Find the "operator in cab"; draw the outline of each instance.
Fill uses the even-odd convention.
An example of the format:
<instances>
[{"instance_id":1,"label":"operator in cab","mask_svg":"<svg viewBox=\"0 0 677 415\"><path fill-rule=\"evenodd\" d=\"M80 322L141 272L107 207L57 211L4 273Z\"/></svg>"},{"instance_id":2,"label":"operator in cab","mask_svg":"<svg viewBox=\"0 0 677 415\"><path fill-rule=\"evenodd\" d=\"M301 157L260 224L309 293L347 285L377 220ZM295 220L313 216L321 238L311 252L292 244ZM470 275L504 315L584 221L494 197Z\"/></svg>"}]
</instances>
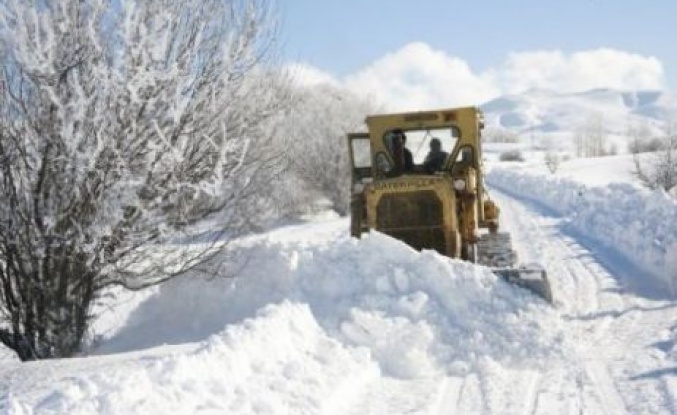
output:
<instances>
[{"instance_id":1,"label":"operator in cab","mask_svg":"<svg viewBox=\"0 0 677 415\"><path fill-rule=\"evenodd\" d=\"M397 128L392 131L392 133L395 137L399 137L402 148L403 164L402 166L403 172L408 173L414 170L413 156L410 150L406 146L406 135L402 129Z\"/></svg>"},{"instance_id":2,"label":"operator in cab","mask_svg":"<svg viewBox=\"0 0 677 415\"><path fill-rule=\"evenodd\" d=\"M446 160L448 156L448 153L442 150L442 146L441 142L439 138L432 138L430 141L430 149L424 161L423 166L424 171L428 174L432 174L437 171L440 171L443 167Z\"/></svg>"}]
</instances>

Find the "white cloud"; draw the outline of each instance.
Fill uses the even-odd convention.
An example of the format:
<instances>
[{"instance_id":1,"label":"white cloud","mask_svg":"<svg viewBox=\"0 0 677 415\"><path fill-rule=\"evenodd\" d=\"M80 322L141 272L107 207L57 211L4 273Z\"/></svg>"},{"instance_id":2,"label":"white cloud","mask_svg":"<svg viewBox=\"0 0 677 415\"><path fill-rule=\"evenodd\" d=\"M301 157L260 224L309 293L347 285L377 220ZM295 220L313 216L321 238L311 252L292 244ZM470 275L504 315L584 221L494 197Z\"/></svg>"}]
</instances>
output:
<instances>
[{"instance_id":1,"label":"white cloud","mask_svg":"<svg viewBox=\"0 0 677 415\"><path fill-rule=\"evenodd\" d=\"M458 58L450 56L443 52L434 50L425 43L411 43L396 52L382 57L366 68L346 78L344 82L347 87L356 92L369 94L379 99L390 109L405 110L429 108L442 106L477 105L496 95L498 91L484 76L474 74L466 62Z\"/></svg>"},{"instance_id":2,"label":"white cloud","mask_svg":"<svg viewBox=\"0 0 677 415\"><path fill-rule=\"evenodd\" d=\"M624 90L651 89L667 89L662 64L658 59L611 49L599 49L566 54L560 51L535 51L512 53L497 67L480 72L474 72L465 60L434 49L424 42L409 43L396 52L387 54L366 67L340 80L324 72L304 64L295 65L304 84L330 83L344 86L358 94L365 95L381 103L389 110L411 110L451 106L479 105L495 97L506 94L517 94L533 88L546 89L558 92L577 92L597 88L608 88Z\"/></svg>"},{"instance_id":3,"label":"white cloud","mask_svg":"<svg viewBox=\"0 0 677 415\"><path fill-rule=\"evenodd\" d=\"M491 71L494 81L504 93L519 93L532 88L539 88L553 90L559 92L575 92L598 88L608 88L626 90L649 89L665 89L665 82L662 64L658 59L610 49L599 49L595 50L577 52L567 56L559 51L542 51L515 53L509 55L506 61L498 68Z\"/></svg>"}]
</instances>

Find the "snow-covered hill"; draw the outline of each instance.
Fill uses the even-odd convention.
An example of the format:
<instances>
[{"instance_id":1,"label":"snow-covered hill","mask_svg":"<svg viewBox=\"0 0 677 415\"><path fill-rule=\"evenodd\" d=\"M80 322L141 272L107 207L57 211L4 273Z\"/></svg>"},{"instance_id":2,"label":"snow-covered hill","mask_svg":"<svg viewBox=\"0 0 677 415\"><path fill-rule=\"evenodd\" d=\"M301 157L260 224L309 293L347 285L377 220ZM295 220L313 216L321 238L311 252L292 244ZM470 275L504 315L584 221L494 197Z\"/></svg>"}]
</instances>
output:
<instances>
[{"instance_id":1,"label":"snow-covered hill","mask_svg":"<svg viewBox=\"0 0 677 415\"><path fill-rule=\"evenodd\" d=\"M595 117L599 117L605 135L611 138L626 136L630 126L645 126L654 134L659 134L666 120L673 120L677 115L677 98L674 94L664 91L623 91L608 89L598 89L577 93L561 93L540 89L533 89L518 95L503 96L481 105L485 113L486 122L489 129L502 129L516 134L524 140L533 139L537 141L553 137L571 140L576 132L586 130Z\"/></svg>"}]
</instances>

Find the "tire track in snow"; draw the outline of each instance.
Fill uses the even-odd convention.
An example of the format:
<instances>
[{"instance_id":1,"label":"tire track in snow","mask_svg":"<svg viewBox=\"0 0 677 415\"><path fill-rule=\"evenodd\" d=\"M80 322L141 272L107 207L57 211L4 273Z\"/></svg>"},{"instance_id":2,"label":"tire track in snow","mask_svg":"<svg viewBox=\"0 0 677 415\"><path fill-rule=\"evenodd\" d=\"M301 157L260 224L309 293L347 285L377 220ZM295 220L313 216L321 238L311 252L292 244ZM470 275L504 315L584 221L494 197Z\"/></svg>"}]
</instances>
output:
<instances>
[{"instance_id":1,"label":"tire track in snow","mask_svg":"<svg viewBox=\"0 0 677 415\"><path fill-rule=\"evenodd\" d=\"M426 415L431 414L430 405L436 401L441 383L439 378L409 379L401 379L389 377L382 377L360 387L361 392L355 396L343 396L348 402L342 402L337 406L333 407L331 413L345 415L415 414Z\"/></svg>"},{"instance_id":2,"label":"tire track in snow","mask_svg":"<svg viewBox=\"0 0 677 415\"><path fill-rule=\"evenodd\" d=\"M443 415L460 413L458 410L462 394L464 387L465 379L460 377L444 377L440 383L437 398L430 412L431 415Z\"/></svg>"},{"instance_id":3,"label":"tire track in snow","mask_svg":"<svg viewBox=\"0 0 677 415\"><path fill-rule=\"evenodd\" d=\"M456 413L461 414L485 414L489 413L485 403L481 386L479 376L475 374L466 376L461 390Z\"/></svg>"},{"instance_id":4,"label":"tire track in snow","mask_svg":"<svg viewBox=\"0 0 677 415\"><path fill-rule=\"evenodd\" d=\"M532 397L533 400L529 406L525 406L525 410L519 415L542 415L565 414L578 414L582 399L575 385L575 377L573 380L569 369L558 366L549 369L534 381L538 382L535 388L535 392Z\"/></svg>"},{"instance_id":5,"label":"tire track in snow","mask_svg":"<svg viewBox=\"0 0 677 415\"><path fill-rule=\"evenodd\" d=\"M599 360L588 360L585 365L585 369L587 376L591 381L595 392L603 405L605 413L609 415L622 415L628 413L624 402L619 391L610 377L607 367Z\"/></svg>"},{"instance_id":6,"label":"tire track in snow","mask_svg":"<svg viewBox=\"0 0 677 415\"><path fill-rule=\"evenodd\" d=\"M576 377L575 386L579 403L577 410L583 413L628 414L622 395L611 376L598 351L613 342L612 323L614 314L604 315L611 307L618 309L619 295L610 302L611 297L605 294L605 288L615 287L616 283L611 276L605 274L589 252L569 237L563 236L556 228L561 219L545 217L512 197L499 192L499 205L507 210L509 219L509 227L514 239L523 245L525 240L533 243L540 242L539 253L544 256L543 260L546 270L555 269L558 275L548 272L557 305L567 312L562 316L572 327L571 331L577 355L575 364L581 374ZM536 402L533 413L540 413L541 402ZM563 413L553 411L549 403L543 413ZM542 229L551 229L547 235ZM538 397L547 396L537 393ZM621 305L625 302L620 298Z\"/></svg>"},{"instance_id":7,"label":"tire track in snow","mask_svg":"<svg viewBox=\"0 0 677 415\"><path fill-rule=\"evenodd\" d=\"M614 349L608 345L613 342L614 337L611 332L614 319L611 314L604 317L591 317L607 313L612 309L624 308L624 302L620 296L608 296L604 294L605 288L611 285L615 285L614 281L608 281L610 277L604 275L604 270L595 262L586 260L590 255L586 250L568 238L554 239L555 244L571 259L563 263L567 276L574 282L575 304L571 317L576 329L576 342L585 377L589 382L588 386L592 389L602 405L602 410L609 415L628 413L622 394L609 374L609 370L600 355L600 349Z\"/></svg>"},{"instance_id":8,"label":"tire track in snow","mask_svg":"<svg viewBox=\"0 0 677 415\"><path fill-rule=\"evenodd\" d=\"M609 375L609 371L599 354L600 349L608 349L609 340L613 339L611 332L611 327L614 320L611 316L590 318L609 310L608 302L602 298L605 285L609 285L600 271L595 269L594 263L588 263L585 259L589 257L586 250L568 238L554 238L551 243L563 254L562 258L567 278L573 282L574 304L571 315L579 357L585 377L589 382L588 386L601 404L601 410L608 415L620 415L628 413L621 393L615 383Z\"/></svg>"},{"instance_id":9,"label":"tire track in snow","mask_svg":"<svg viewBox=\"0 0 677 415\"><path fill-rule=\"evenodd\" d=\"M663 386L666 391L667 404L673 414L677 414L677 377L665 377L663 381Z\"/></svg>"},{"instance_id":10,"label":"tire track in snow","mask_svg":"<svg viewBox=\"0 0 677 415\"><path fill-rule=\"evenodd\" d=\"M542 392L539 386L542 381L542 375L533 373L535 374L530 375L528 379L528 387L526 391L523 407L522 414L529 415L535 415L538 407L540 397Z\"/></svg>"},{"instance_id":11,"label":"tire track in snow","mask_svg":"<svg viewBox=\"0 0 677 415\"><path fill-rule=\"evenodd\" d=\"M480 383L483 394L484 406L489 414L515 415L532 414L536 407L537 396L541 393L544 380L542 373L531 369L508 369L501 365L492 365L488 367L482 367L480 371Z\"/></svg>"}]
</instances>

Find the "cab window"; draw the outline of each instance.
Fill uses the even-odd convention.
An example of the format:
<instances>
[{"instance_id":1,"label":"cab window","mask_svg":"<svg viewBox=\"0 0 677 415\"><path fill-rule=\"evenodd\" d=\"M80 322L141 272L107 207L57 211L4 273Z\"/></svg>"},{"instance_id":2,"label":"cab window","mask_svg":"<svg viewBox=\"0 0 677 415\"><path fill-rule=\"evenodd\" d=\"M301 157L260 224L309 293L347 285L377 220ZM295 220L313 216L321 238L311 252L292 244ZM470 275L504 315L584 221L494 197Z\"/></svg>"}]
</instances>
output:
<instances>
[{"instance_id":1,"label":"cab window","mask_svg":"<svg viewBox=\"0 0 677 415\"><path fill-rule=\"evenodd\" d=\"M452 152L460 136L460 131L457 127L453 126L451 128L447 127L434 129L421 129L405 130L405 146L412 154L413 161L415 166L422 166L431 150L431 143L436 137L441 144L441 151L448 153ZM393 134L389 131L383 137L385 146L393 157L397 145L394 141Z\"/></svg>"},{"instance_id":2,"label":"cab window","mask_svg":"<svg viewBox=\"0 0 677 415\"><path fill-rule=\"evenodd\" d=\"M368 136L365 137L351 138L351 149L353 157L353 163L355 168L362 168L371 167L371 157L370 140Z\"/></svg>"}]
</instances>

